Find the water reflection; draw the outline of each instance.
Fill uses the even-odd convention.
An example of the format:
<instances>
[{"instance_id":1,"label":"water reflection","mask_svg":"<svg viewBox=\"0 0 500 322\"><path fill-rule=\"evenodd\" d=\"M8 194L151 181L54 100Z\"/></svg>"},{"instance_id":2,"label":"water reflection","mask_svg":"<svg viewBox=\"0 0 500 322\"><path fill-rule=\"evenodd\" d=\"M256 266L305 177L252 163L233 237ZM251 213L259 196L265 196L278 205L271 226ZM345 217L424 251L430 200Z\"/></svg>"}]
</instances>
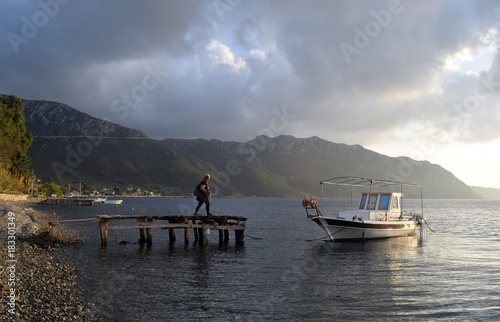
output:
<instances>
[{"instance_id":1,"label":"water reflection","mask_svg":"<svg viewBox=\"0 0 500 322\"><path fill-rule=\"evenodd\" d=\"M399 303L404 286L409 277L408 274L413 274L411 267L406 266L408 260L419 256L422 241L419 235L414 236L379 240L371 240L365 243L339 242L318 242L305 249L303 255L303 260L297 263L282 275L282 279L295 286L290 290L297 294L297 302L324 302L333 303L336 308L344 313L336 318L355 318L351 314L358 310L368 310L374 303L366 300L376 298L378 302L390 307ZM383 316L391 316L392 312L377 313ZM357 307L354 311L351 307Z\"/></svg>"}]
</instances>

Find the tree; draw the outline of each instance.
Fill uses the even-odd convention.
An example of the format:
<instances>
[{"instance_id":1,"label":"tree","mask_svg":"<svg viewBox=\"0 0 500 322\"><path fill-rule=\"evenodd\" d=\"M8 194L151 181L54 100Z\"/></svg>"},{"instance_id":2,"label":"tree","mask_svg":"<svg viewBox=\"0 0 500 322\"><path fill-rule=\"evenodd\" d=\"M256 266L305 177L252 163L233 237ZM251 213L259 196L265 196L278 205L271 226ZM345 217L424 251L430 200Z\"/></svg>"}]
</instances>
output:
<instances>
[{"instance_id":1,"label":"tree","mask_svg":"<svg viewBox=\"0 0 500 322\"><path fill-rule=\"evenodd\" d=\"M51 182L52 183L46 183L42 185L41 190L41 191L46 193L46 195L51 195L53 194L58 195L62 195L62 192L60 186L56 184Z\"/></svg>"},{"instance_id":2,"label":"tree","mask_svg":"<svg viewBox=\"0 0 500 322\"><path fill-rule=\"evenodd\" d=\"M0 167L6 169L9 167L12 162L11 161L15 154L15 150L13 144L8 139L3 136L3 133L0 133Z\"/></svg>"},{"instance_id":3,"label":"tree","mask_svg":"<svg viewBox=\"0 0 500 322\"><path fill-rule=\"evenodd\" d=\"M24 109L24 104L22 100L11 94L9 97L0 96L0 147L2 151L0 154L0 165L8 170L15 178L25 180L30 177L29 167L31 162L27 154L27 152L32 143L33 139L32 133L26 133Z\"/></svg>"},{"instance_id":4,"label":"tree","mask_svg":"<svg viewBox=\"0 0 500 322\"><path fill-rule=\"evenodd\" d=\"M123 195L123 191L122 188L118 187L114 187L113 190L114 191L116 195Z\"/></svg>"},{"instance_id":5,"label":"tree","mask_svg":"<svg viewBox=\"0 0 500 322\"><path fill-rule=\"evenodd\" d=\"M7 191L12 187L13 183L13 181L9 174L7 170L5 169L0 168L0 193L6 191Z\"/></svg>"}]
</instances>

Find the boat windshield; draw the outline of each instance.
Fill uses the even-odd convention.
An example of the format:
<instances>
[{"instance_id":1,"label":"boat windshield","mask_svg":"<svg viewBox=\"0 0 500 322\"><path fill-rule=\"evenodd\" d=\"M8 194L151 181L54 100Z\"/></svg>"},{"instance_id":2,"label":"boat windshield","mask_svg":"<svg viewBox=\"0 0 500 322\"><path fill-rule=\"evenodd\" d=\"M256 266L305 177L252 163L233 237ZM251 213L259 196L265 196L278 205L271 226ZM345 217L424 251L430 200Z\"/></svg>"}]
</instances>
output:
<instances>
[{"instance_id":1,"label":"boat windshield","mask_svg":"<svg viewBox=\"0 0 500 322\"><path fill-rule=\"evenodd\" d=\"M378 194L371 194L369 200L368 204L368 208L366 209L373 210L375 209L377 200Z\"/></svg>"},{"instance_id":2,"label":"boat windshield","mask_svg":"<svg viewBox=\"0 0 500 322\"><path fill-rule=\"evenodd\" d=\"M361 198L361 200L360 204L359 209L365 209L366 202L367 196L366 194L363 194Z\"/></svg>"},{"instance_id":3,"label":"boat windshield","mask_svg":"<svg viewBox=\"0 0 500 322\"><path fill-rule=\"evenodd\" d=\"M380 198L379 207L378 209L381 210L388 210L389 206L390 194L382 194Z\"/></svg>"}]
</instances>

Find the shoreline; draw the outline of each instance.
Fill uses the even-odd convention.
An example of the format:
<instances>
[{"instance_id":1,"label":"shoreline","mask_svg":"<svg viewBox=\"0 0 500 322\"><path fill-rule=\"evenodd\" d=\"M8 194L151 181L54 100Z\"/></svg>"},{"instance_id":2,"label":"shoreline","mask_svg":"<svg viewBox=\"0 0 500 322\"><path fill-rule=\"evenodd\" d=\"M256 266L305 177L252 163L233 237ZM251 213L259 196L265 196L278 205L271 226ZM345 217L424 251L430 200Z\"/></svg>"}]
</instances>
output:
<instances>
[{"instance_id":1,"label":"shoreline","mask_svg":"<svg viewBox=\"0 0 500 322\"><path fill-rule=\"evenodd\" d=\"M93 304L85 301L83 292L84 288L74 266L67 258L66 253L71 250L72 245L82 242L83 237L81 232L64 227L55 230L53 241L49 239L47 219L55 219L56 215L31 208L37 203L28 201L0 201L0 290L2 290L2 303L0 307L0 318L14 319L22 321L52 321L56 320L75 321L98 321L93 312Z\"/></svg>"}]
</instances>

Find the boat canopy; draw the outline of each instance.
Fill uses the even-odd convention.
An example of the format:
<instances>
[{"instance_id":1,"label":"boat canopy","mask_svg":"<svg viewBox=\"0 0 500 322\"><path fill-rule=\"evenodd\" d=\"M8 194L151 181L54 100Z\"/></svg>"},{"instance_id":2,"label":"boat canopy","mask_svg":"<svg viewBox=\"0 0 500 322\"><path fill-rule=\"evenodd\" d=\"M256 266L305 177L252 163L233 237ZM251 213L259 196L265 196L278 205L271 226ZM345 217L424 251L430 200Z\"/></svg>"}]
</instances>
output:
<instances>
[{"instance_id":1,"label":"boat canopy","mask_svg":"<svg viewBox=\"0 0 500 322\"><path fill-rule=\"evenodd\" d=\"M420 192L420 196L422 213L423 215L423 195L422 186L417 184L407 183L400 182L387 180L373 179L351 176L344 177L338 177L325 180L320 182L321 186L321 198L323 198L323 190L324 184L329 184L341 186L347 186L351 187L351 207L353 207L353 187L369 187L370 193L372 192L372 188L380 188L399 186L401 191L401 213L403 213L403 207L402 203L403 189L404 186L419 188Z\"/></svg>"},{"instance_id":2,"label":"boat canopy","mask_svg":"<svg viewBox=\"0 0 500 322\"><path fill-rule=\"evenodd\" d=\"M322 185L325 184L329 184L345 186L367 187L376 188L381 188L393 186L400 186L401 188L404 186L408 186L421 188L423 186L415 184L399 182L386 180L373 179L357 177L347 176L349 177L338 177L325 180L319 183Z\"/></svg>"}]
</instances>

